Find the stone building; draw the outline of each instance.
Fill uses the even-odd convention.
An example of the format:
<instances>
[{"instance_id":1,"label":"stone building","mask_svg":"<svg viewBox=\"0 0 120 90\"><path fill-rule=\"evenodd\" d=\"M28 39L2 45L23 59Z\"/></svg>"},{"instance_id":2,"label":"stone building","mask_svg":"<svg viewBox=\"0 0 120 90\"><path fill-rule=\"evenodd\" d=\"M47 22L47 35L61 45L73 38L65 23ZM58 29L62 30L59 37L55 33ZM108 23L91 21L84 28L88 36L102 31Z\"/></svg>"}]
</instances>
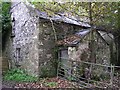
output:
<instances>
[{"instance_id":1,"label":"stone building","mask_svg":"<svg viewBox=\"0 0 120 90\"><path fill-rule=\"evenodd\" d=\"M55 54L55 41L61 39L67 35L69 35L78 30L83 29L90 28L90 26L89 24L78 21L76 21L76 18L73 19L64 15L64 14L59 13L59 14L51 16L48 16L48 14L44 12L40 12L40 11L28 5L27 5L23 2L12 2L11 10L10 11L11 15L12 31L13 32L9 33L8 38L6 45L6 47L3 53L4 53L5 57L9 58L9 68L13 68L17 67L25 69L28 73L29 74L37 76L54 76L56 72L56 68L55 61L56 63Z\"/></svg>"},{"instance_id":2,"label":"stone building","mask_svg":"<svg viewBox=\"0 0 120 90\"><path fill-rule=\"evenodd\" d=\"M57 44L59 48L59 57L62 61L63 58L64 63L68 61L69 60L78 61L82 61L96 63L103 64L105 59L106 60L108 60L106 61L110 64L111 53L110 48L111 48L110 46L113 41L113 35L109 33L103 31L87 29L84 29L77 31L75 34L66 36L66 38L57 41ZM114 48L114 45L113 46Z\"/></svg>"},{"instance_id":3,"label":"stone building","mask_svg":"<svg viewBox=\"0 0 120 90\"><path fill-rule=\"evenodd\" d=\"M90 64L87 63L96 63L100 65L110 65L111 53L112 52L111 49L112 48L114 48L114 45L112 44L113 40L113 35L109 33L103 31L87 29L82 29L73 34L74 35L69 35L64 38L64 39L57 41L57 44L59 48L59 54L58 52L59 59L61 63L58 65L62 65L61 66L59 73L66 77L73 75L78 75L75 73L80 73L82 75L86 69L90 68ZM111 47L111 43L113 46ZM82 72L82 73L79 72L83 71ZM64 75L63 73L64 71ZM61 71L63 72L60 72Z\"/></svg>"}]
</instances>

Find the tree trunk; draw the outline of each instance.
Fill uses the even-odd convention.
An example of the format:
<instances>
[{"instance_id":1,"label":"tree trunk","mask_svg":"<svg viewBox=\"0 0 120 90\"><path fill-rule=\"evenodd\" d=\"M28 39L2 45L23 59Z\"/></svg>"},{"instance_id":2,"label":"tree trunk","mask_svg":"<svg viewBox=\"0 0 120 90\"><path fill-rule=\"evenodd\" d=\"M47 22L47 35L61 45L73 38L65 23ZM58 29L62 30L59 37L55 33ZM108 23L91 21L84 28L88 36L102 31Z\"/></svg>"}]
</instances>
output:
<instances>
[{"instance_id":1,"label":"tree trunk","mask_svg":"<svg viewBox=\"0 0 120 90\"><path fill-rule=\"evenodd\" d=\"M116 53L115 52L114 56L115 57L112 63L113 64L120 66L120 32L115 34L114 33L115 41Z\"/></svg>"},{"instance_id":2,"label":"tree trunk","mask_svg":"<svg viewBox=\"0 0 120 90\"><path fill-rule=\"evenodd\" d=\"M117 65L120 66L120 40L119 42L120 39L120 35L117 40L119 41L117 43L118 49L117 53L118 51L117 55L118 53L117 58Z\"/></svg>"},{"instance_id":3,"label":"tree trunk","mask_svg":"<svg viewBox=\"0 0 120 90\"><path fill-rule=\"evenodd\" d=\"M116 44L117 42L117 55L118 53L117 58L117 65L119 65L120 67L120 2L118 2L118 32L116 36L117 38L116 42L117 40Z\"/></svg>"},{"instance_id":4,"label":"tree trunk","mask_svg":"<svg viewBox=\"0 0 120 90\"><path fill-rule=\"evenodd\" d=\"M114 62L114 51L113 46L113 42L111 42L109 46L110 50L110 63L113 64Z\"/></svg>"},{"instance_id":5,"label":"tree trunk","mask_svg":"<svg viewBox=\"0 0 120 90\"><path fill-rule=\"evenodd\" d=\"M118 28L116 32L114 34L115 40L116 52L116 56L115 54L116 57L114 61L116 66L117 65L120 66L120 2L118 2Z\"/></svg>"}]
</instances>

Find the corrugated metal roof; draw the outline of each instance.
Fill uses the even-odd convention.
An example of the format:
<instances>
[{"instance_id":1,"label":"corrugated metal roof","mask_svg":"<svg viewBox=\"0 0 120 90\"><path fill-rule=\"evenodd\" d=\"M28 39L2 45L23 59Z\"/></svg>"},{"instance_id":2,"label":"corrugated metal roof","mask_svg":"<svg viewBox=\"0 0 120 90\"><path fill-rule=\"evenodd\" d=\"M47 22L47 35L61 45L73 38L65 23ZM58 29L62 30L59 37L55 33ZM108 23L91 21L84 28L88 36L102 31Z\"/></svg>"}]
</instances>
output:
<instances>
[{"instance_id":1,"label":"corrugated metal roof","mask_svg":"<svg viewBox=\"0 0 120 90\"><path fill-rule=\"evenodd\" d=\"M83 29L75 33L76 35L80 36L84 36L90 32L90 29Z\"/></svg>"},{"instance_id":2,"label":"corrugated metal roof","mask_svg":"<svg viewBox=\"0 0 120 90\"><path fill-rule=\"evenodd\" d=\"M40 18L49 19L53 20L54 21L58 21L70 24L78 25L79 26L89 28L91 27L88 23L82 22L78 20L76 19L78 18L72 17L74 16L68 17L64 15L59 13L59 14L51 16L48 16L46 12L42 12L38 10L37 11L37 12Z\"/></svg>"},{"instance_id":3,"label":"corrugated metal roof","mask_svg":"<svg viewBox=\"0 0 120 90\"><path fill-rule=\"evenodd\" d=\"M114 36L110 33L109 33L102 31L98 31L99 34L100 32L101 37L109 44L114 40Z\"/></svg>"}]
</instances>

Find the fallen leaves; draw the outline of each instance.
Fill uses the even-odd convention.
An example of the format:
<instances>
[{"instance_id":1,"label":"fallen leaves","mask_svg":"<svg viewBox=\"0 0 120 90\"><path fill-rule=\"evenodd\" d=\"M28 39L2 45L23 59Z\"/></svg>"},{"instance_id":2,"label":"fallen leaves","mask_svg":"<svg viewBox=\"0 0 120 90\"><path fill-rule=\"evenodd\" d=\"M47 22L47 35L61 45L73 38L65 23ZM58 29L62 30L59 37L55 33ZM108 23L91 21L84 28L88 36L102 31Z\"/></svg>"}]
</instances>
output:
<instances>
[{"instance_id":1,"label":"fallen leaves","mask_svg":"<svg viewBox=\"0 0 120 90\"><path fill-rule=\"evenodd\" d=\"M54 78L45 78L37 82L29 83L23 83L17 84L16 83L15 88L74 88L73 84L72 83L72 82L67 81L67 80L56 77Z\"/></svg>"}]
</instances>

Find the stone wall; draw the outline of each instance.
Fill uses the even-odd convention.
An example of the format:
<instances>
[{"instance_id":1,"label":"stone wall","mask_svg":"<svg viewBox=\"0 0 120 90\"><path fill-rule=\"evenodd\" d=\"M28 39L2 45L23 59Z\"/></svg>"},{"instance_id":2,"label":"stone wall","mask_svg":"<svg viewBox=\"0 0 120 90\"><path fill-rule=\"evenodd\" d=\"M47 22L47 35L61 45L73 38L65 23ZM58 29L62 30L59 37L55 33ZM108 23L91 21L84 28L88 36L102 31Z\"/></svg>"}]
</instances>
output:
<instances>
[{"instance_id":1,"label":"stone wall","mask_svg":"<svg viewBox=\"0 0 120 90\"><path fill-rule=\"evenodd\" d=\"M86 61L86 63L89 59L89 55L90 57L89 52L90 54L89 48L87 43L81 42L83 43L79 43L78 46L79 47L68 47L68 55L70 60L75 61Z\"/></svg>"},{"instance_id":2,"label":"stone wall","mask_svg":"<svg viewBox=\"0 0 120 90\"><path fill-rule=\"evenodd\" d=\"M45 22L45 21L44 19L40 19L39 22L39 40L38 44L39 56L39 71L40 77L46 77L55 75L55 73L56 71L54 66L53 63L55 61L54 56L54 51L55 43L52 30L50 26L49 27L49 23Z\"/></svg>"},{"instance_id":3,"label":"stone wall","mask_svg":"<svg viewBox=\"0 0 120 90\"><path fill-rule=\"evenodd\" d=\"M57 72L56 68L57 69L56 65L55 52L55 36L54 38L55 34L52 26L52 22L51 24L50 20L47 20L40 18L39 27L39 41L38 45L39 53L39 69L40 75L41 77L45 77L45 76L47 77L51 77L56 75L56 70ZM57 32L58 28L54 25L55 31L57 36Z\"/></svg>"},{"instance_id":4,"label":"stone wall","mask_svg":"<svg viewBox=\"0 0 120 90\"><path fill-rule=\"evenodd\" d=\"M39 68L41 77L44 76L53 76L55 75L57 70L55 69L57 68L56 65L58 61L55 56L55 41L56 43L55 37L55 33L57 37L57 40L62 38L66 36L74 33L75 27L78 31L78 28L76 26L64 23L56 22L44 19L40 18L39 29L40 27L39 32L39 41L38 45L39 53Z\"/></svg>"},{"instance_id":5,"label":"stone wall","mask_svg":"<svg viewBox=\"0 0 120 90\"><path fill-rule=\"evenodd\" d=\"M30 74L32 75L36 75L36 77L39 73L38 72L38 67L39 63L38 58L38 49L37 45L38 39L39 26L38 19L37 15L34 9L34 8L29 7L22 2L12 2L11 12L12 26L12 39L11 37L12 43L12 47L13 47L11 51L12 57L12 61L14 61L10 64L14 67L15 66L23 68Z\"/></svg>"}]
</instances>

